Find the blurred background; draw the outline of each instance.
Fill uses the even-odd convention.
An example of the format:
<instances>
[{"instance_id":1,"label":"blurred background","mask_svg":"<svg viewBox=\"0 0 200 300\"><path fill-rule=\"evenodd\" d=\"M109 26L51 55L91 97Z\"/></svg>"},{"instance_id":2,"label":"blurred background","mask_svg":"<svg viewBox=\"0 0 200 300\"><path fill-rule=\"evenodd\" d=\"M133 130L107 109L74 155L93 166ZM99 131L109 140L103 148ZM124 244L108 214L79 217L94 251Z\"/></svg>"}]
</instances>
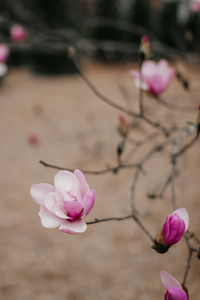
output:
<instances>
[{"instance_id":1,"label":"blurred background","mask_svg":"<svg viewBox=\"0 0 200 300\"><path fill-rule=\"evenodd\" d=\"M4 63L8 71L1 74L0 97L0 163L1 167L0 184L1 193L0 208L0 299L9 300L95 300L121 299L140 300L164 299L165 289L160 280L160 270L165 270L181 282L184 274L188 252L183 240L165 255L154 254L149 240L132 220L91 225L84 234L72 236L63 233L56 229L50 230L42 227L37 215L39 208L30 195L30 188L32 184L44 182L52 184L57 170L43 167L39 162L40 160L66 168L97 170L116 165L117 159L116 148L121 138L117 131L119 112L101 102L81 79L68 56L69 48L73 47L77 61L87 76L98 89L116 103L134 110L138 108L138 91L129 75L130 69L138 69L138 49L142 35L148 35L151 45L151 59L167 58L172 66L176 67L177 61L181 62L183 71L190 87L186 90L175 78L163 97L171 103L189 105L194 108L193 112L175 112L160 106L149 97L145 95L145 110L152 120L161 122L165 125L185 126L187 121L196 122L197 108L199 104L199 94L200 12L191 8L192 1L186 0L175 1L148 0L0 0L0 43L8 47L9 55ZM173 211L171 200L171 189L167 189L163 199L151 200L147 197L147 193L154 193L160 190L165 182L170 170L168 152L163 150L147 164L136 191L136 204L140 215L145 225L154 237L167 215ZM88 181L91 189L96 189L96 203L87 220L128 215L131 211L130 198L130 189L135 174L135 170L123 170L116 174L110 174L98 176L87 175ZM186 207L190 216L190 230L200 236L199 205L199 140L179 162L176 177L176 189L178 207ZM200 268L195 256L188 277L187 286L190 293L190 299L198 299ZM133 139L138 141L153 132L152 128L129 118L135 127ZM155 139L131 157L130 162L137 161L160 140ZM21 39L11 35L11 27L17 24L22 26L25 32Z\"/></svg>"},{"instance_id":2,"label":"blurred background","mask_svg":"<svg viewBox=\"0 0 200 300\"><path fill-rule=\"evenodd\" d=\"M46 0L26 1L1 0L0 4L1 16L1 30L0 41L5 42L9 42L9 29L12 24L18 23L24 26L29 34L29 38L21 45L11 45L11 53L9 61L9 65L24 64L28 65L32 70L39 72L53 73L70 72L74 71L66 56L66 53L69 46L75 47L78 52L80 61L84 56L110 62L118 62L136 60L137 54L138 44L142 35L147 35L151 40L151 47L153 52L157 57L183 55L198 53L200 45L200 13L191 9L191 0L183 0L179 1L171 0L147 0L110 0L109 2L101 0L59 0L54 3L50 3Z\"/></svg>"}]
</instances>

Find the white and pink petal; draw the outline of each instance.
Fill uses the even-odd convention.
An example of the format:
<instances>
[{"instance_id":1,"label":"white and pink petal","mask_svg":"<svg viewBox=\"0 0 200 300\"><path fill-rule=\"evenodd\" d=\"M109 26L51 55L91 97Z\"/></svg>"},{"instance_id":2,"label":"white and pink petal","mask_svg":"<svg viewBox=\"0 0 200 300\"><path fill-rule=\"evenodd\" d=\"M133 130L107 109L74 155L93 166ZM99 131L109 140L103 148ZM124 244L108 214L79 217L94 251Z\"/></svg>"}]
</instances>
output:
<instances>
[{"instance_id":1,"label":"white and pink petal","mask_svg":"<svg viewBox=\"0 0 200 300\"><path fill-rule=\"evenodd\" d=\"M74 174L68 171L67 171L63 170L65 171L60 171L55 175L54 180L55 187L58 188L62 189L63 191L67 193L71 191L74 186L77 187L79 185L79 181L78 180Z\"/></svg>"},{"instance_id":2,"label":"white and pink petal","mask_svg":"<svg viewBox=\"0 0 200 300\"><path fill-rule=\"evenodd\" d=\"M60 230L66 233L71 234L75 234L82 233L87 229L87 225L84 221L83 219L79 219L79 220L72 221L68 221L68 220L61 224L60 228L59 226L59 230Z\"/></svg>"},{"instance_id":3,"label":"white and pink petal","mask_svg":"<svg viewBox=\"0 0 200 300\"><path fill-rule=\"evenodd\" d=\"M53 213L48 210L45 206L46 205L41 205L40 210L38 214L40 218L41 222L43 226L43 227L48 228L55 228L61 225L64 221L64 220L58 217Z\"/></svg>"},{"instance_id":4,"label":"white and pink petal","mask_svg":"<svg viewBox=\"0 0 200 300\"><path fill-rule=\"evenodd\" d=\"M182 289L182 287L180 283L172 276L168 273L166 271L162 270L160 273L161 277L161 279L164 285L167 289L171 286L178 287L176 288Z\"/></svg>"},{"instance_id":5,"label":"white and pink petal","mask_svg":"<svg viewBox=\"0 0 200 300\"><path fill-rule=\"evenodd\" d=\"M76 169L74 172L75 177L76 176L79 181L81 189L81 192L82 200L85 196L90 190L87 180L85 176L80 170Z\"/></svg>"},{"instance_id":6,"label":"white and pink petal","mask_svg":"<svg viewBox=\"0 0 200 300\"><path fill-rule=\"evenodd\" d=\"M176 214L184 221L185 225L185 230L186 232L189 226L189 217L186 209L184 208L179 208L175 210L172 214L172 215L175 214Z\"/></svg>"},{"instance_id":7,"label":"white and pink petal","mask_svg":"<svg viewBox=\"0 0 200 300\"><path fill-rule=\"evenodd\" d=\"M30 193L33 199L40 205L42 205L44 201L44 199L46 195L55 191L55 187L52 185L44 183L39 183L41 184L36 184L31 186L31 188Z\"/></svg>"},{"instance_id":8,"label":"white and pink petal","mask_svg":"<svg viewBox=\"0 0 200 300\"><path fill-rule=\"evenodd\" d=\"M67 211L68 216L74 220L78 219L82 217L84 208L82 203L77 201L66 201L68 200L64 201L64 207L65 211Z\"/></svg>"},{"instance_id":9,"label":"white and pink petal","mask_svg":"<svg viewBox=\"0 0 200 300\"><path fill-rule=\"evenodd\" d=\"M84 197L83 203L84 209L84 216L87 216L91 209L93 208L95 200L95 195L96 191L94 190L90 190L88 194Z\"/></svg>"}]
</instances>

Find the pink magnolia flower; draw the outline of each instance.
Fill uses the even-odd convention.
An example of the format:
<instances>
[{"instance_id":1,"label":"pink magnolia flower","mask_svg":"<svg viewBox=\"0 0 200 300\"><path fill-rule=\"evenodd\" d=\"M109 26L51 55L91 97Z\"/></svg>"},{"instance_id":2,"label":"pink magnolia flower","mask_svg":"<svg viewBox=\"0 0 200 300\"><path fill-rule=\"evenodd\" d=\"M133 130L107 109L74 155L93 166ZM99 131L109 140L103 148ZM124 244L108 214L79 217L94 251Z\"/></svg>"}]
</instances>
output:
<instances>
[{"instance_id":1,"label":"pink magnolia flower","mask_svg":"<svg viewBox=\"0 0 200 300\"><path fill-rule=\"evenodd\" d=\"M164 60L161 60L157 63L151 60L147 60L142 64L141 73L141 77L139 71L134 71L133 69L130 73L130 75L134 77L135 81L135 85L139 88L141 87L143 90L148 91L155 96L157 96L163 92L169 85L174 75L174 69L170 67L169 66L167 61L163 59Z\"/></svg>"},{"instance_id":2,"label":"pink magnolia flower","mask_svg":"<svg viewBox=\"0 0 200 300\"><path fill-rule=\"evenodd\" d=\"M200 12L200 0L193 0L190 5L191 10L198 12Z\"/></svg>"},{"instance_id":3,"label":"pink magnolia flower","mask_svg":"<svg viewBox=\"0 0 200 300\"><path fill-rule=\"evenodd\" d=\"M9 55L9 49L7 45L5 44L0 44L0 63L4 63L7 59Z\"/></svg>"},{"instance_id":4,"label":"pink magnolia flower","mask_svg":"<svg viewBox=\"0 0 200 300\"><path fill-rule=\"evenodd\" d=\"M168 246L171 246L177 243L181 238L184 234L187 229L188 229L189 223L189 217L186 209L184 208L180 208L176 210L175 210L172 214L167 216L166 220L163 227L164 237L165 235L166 241Z\"/></svg>"},{"instance_id":5,"label":"pink magnolia flower","mask_svg":"<svg viewBox=\"0 0 200 300\"><path fill-rule=\"evenodd\" d=\"M13 25L10 29L10 35L12 40L16 42L20 42L27 38L28 33L27 32L23 26L19 25L15 24L17 25Z\"/></svg>"},{"instance_id":6,"label":"pink magnolia flower","mask_svg":"<svg viewBox=\"0 0 200 300\"><path fill-rule=\"evenodd\" d=\"M187 289L183 286L172 276L166 272L165 271L161 271L160 273L161 275L161 279L164 285L167 289L167 291L165 294L165 300L188 300L189 298L187 294Z\"/></svg>"},{"instance_id":7,"label":"pink magnolia flower","mask_svg":"<svg viewBox=\"0 0 200 300\"><path fill-rule=\"evenodd\" d=\"M88 214L92 208L94 204L95 196L95 190L90 190L90 189L85 176L80 170L75 170L74 174L68 171L60 171L55 175L54 180L54 186L49 184L44 183L32 185L30 192L33 198L40 206L39 216L41 221L42 225L47 228L55 228L59 226L59 229L65 233L74 234L80 233L85 231L87 227L84 219Z\"/></svg>"}]
</instances>

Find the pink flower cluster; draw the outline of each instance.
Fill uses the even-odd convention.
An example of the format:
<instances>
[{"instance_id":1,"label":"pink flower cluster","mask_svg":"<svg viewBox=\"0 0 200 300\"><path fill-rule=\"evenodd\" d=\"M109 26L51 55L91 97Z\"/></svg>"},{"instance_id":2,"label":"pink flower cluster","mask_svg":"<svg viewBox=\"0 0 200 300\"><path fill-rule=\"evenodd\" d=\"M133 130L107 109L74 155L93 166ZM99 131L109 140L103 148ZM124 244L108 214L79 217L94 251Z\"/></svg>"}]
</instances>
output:
<instances>
[{"instance_id":1,"label":"pink flower cluster","mask_svg":"<svg viewBox=\"0 0 200 300\"><path fill-rule=\"evenodd\" d=\"M90 189L85 176L80 170L75 170L74 173L67 171L60 171L55 175L54 180L54 186L49 184L44 183L32 185L30 192L33 198L40 206L39 216L41 221L42 225L47 228L55 228L59 226L59 229L65 233L74 234L80 233L85 231L87 227L84 219L88 214L92 208L94 204L95 198L95 190L90 190Z\"/></svg>"},{"instance_id":2,"label":"pink flower cluster","mask_svg":"<svg viewBox=\"0 0 200 300\"><path fill-rule=\"evenodd\" d=\"M188 296L185 291L182 286L175 278L166 272L165 271L161 271L160 273L161 275L161 279L164 285L167 289L167 290L164 297L165 297L165 300L188 300Z\"/></svg>"},{"instance_id":3,"label":"pink flower cluster","mask_svg":"<svg viewBox=\"0 0 200 300\"><path fill-rule=\"evenodd\" d=\"M170 67L169 66L167 61L163 59L164 60L161 60L157 63L151 60L147 60L142 64L141 71L141 75L139 71L135 71L135 70L130 71L130 75L134 77L135 81L135 85L139 88L141 87L144 91L149 91L152 95L157 96L164 92L171 82L174 75L174 69Z\"/></svg>"}]
</instances>

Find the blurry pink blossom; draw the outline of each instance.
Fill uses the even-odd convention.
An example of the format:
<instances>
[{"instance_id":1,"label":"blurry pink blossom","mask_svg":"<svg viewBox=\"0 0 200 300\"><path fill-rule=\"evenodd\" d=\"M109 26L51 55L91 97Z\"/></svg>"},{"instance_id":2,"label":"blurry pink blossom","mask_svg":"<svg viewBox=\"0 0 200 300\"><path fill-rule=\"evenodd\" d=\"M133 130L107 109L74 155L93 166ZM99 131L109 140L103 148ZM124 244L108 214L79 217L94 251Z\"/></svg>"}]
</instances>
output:
<instances>
[{"instance_id":1,"label":"blurry pink blossom","mask_svg":"<svg viewBox=\"0 0 200 300\"><path fill-rule=\"evenodd\" d=\"M187 300L189 299L187 291L187 289L183 286L172 276L166 272L165 271L161 271L160 273L161 275L161 279L164 285L167 289L167 291L165 294L165 300Z\"/></svg>"},{"instance_id":2,"label":"blurry pink blossom","mask_svg":"<svg viewBox=\"0 0 200 300\"><path fill-rule=\"evenodd\" d=\"M32 185L30 192L33 198L40 206L39 216L41 221L42 225L47 228L55 228L59 226L60 230L66 233L73 234L81 233L85 231L87 227L87 225L84 220L92 208L94 204L95 198L95 190L90 190L90 189L85 176L80 170L75 170L74 173L67 171L60 171L55 175L54 179L54 183L55 187L52 185L44 183Z\"/></svg>"},{"instance_id":3,"label":"blurry pink blossom","mask_svg":"<svg viewBox=\"0 0 200 300\"><path fill-rule=\"evenodd\" d=\"M161 60L157 63L153 61L149 60L144 61L142 65L141 72L141 76L139 71L133 71L135 70L130 71L130 75L134 77L135 81L135 85L139 88L141 87L144 90L148 91L155 96L157 96L163 92L167 88L171 81L174 75L174 69L170 67L169 66L167 61L163 59L164 60Z\"/></svg>"},{"instance_id":4,"label":"blurry pink blossom","mask_svg":"<svg viewBox=\"0 0 200 300\"><path fill-rule=\"evenodd\" d=\"M180 208L176 210L172 213L173 214L167 216L165 223L163 227L164 237L165 235L166 241L168 246L171 246L177 243L181 238L184 234L187 229L188 229L189 223L189 219L187 211L185 208Z\"/></svg>"},{"instance_id":5,"label":"blurry pink blossom","mask_svg":"<svg viewBox=\"0 0 200 300\"><path fill-rule=\"evenodd\" d=\"M37 145L39 142L39 138L37 134L33 133L29 133L27 137L29 142L32 144Z\"/></svg>"},{"instance_id":6,"label":"blurry pink blossom","mask_svg":"<svg viewBox=\"0 0 200 300\"><path fill-rule=\"evenodd\" d=\"M23 26L19 25L15 24L17 25L13 25L10 29L10 35L12 40L16 42L20 42L26 39L28 34L26 30Z\"/></svg>"},{"instance_id":7,"label":"blurry pink blossom","mask_svg":"<svg viewBox=\"0 0 200 300\"><path fill-rule=\"evenodd\" d=\"M191 10L198 12L200 12L200 0L192 0L190 6Z\"/></svg>"},{"instance_id":8,"label":"blurry pink blossom","mask_svg":"<svg viewBox=\"0 0 200 300\"><path fill-rule=\"evenodd\" d=\"M2 63L6 61L8 57L9 53L9 49L7 45L5 44L0 44L0 63Z\"/></svg>"}]
</instances>

